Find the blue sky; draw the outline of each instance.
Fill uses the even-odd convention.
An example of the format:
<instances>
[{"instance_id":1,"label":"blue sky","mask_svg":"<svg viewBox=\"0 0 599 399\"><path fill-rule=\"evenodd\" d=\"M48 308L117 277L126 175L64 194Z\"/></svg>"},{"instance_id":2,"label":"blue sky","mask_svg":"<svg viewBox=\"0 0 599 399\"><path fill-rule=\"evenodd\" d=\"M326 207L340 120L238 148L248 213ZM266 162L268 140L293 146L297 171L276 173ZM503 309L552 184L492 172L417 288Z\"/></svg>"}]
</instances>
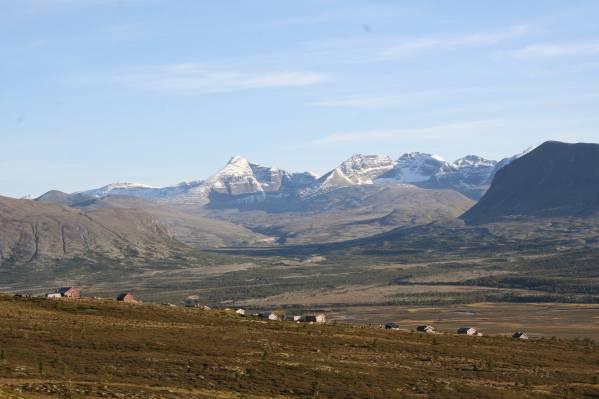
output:
<instances>
[{"instance_id":1,"label":"blue sky","mask_svg":"<svg viewBox=\"0 0 599 399\"><path fill-rule=\"evenodd\" d=\"M599 9L598 1L480 1L236 0L203 1L187 0L0 0L0 194L12 196L38 195L50 189L77 191L117 181L134 181L158 186L209 177L233 155L242 155L258 163L296 171L324 172L354 153L380 153L397 157L408 151L432 152L452 160L472 152L495 160L550 139L599 142Z\"/></svg>"}]
</instances>

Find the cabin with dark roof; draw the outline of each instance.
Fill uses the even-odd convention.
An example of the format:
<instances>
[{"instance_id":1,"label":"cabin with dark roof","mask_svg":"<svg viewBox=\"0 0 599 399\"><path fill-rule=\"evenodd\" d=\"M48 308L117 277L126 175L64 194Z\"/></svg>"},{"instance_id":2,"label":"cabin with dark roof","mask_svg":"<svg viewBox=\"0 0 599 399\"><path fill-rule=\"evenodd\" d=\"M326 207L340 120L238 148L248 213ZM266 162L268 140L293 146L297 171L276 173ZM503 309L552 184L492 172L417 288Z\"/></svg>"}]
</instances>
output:
<instances>
[{"instance_id":1,"label":"cabin with dark roof","mask_svg":"<svg viewBox=\"0 0 599 399\"><path fill-rule=\"evenodd\" d=\"M433 326L427 325L420 325L422 326L418 326L416 330L419 332L423 332L426 333L431 334L435 333L435 329Z\"/></svg>"},{"instance_id":2,"label":"cabin with dark roof","mask_svg":"<svg viewBox=\"0 0 599 399\"><path fill-rule=\"evenodd\" d=\"M527 340L530 338L522 331L516 331L512 336L512 338L518 339L522 339Z\"/></svg>"},{"instance_id":3,"label":"cabin with dark roof","mask_svg":"<svg viewBox=\"0 0 599 399\"><path fill-rule=\"evenodd\" d=\"M482 332L481 334L477 329L470 327L462 327L457 330L457 334L463 335L474 336L482 336Z\"/></svg>"},{"instance_id":4,"label":"cabin with dark roof","mask_svg":"<svg viewBox=\"0 0 599 399\"><path fill-rule=\"evenodd\" d=\"M78 299L82 296L80 290L74 287L62 287L56 290L56 292L63 298Z\"/></svg>"},{"instance_id":5,"label":"cabin with dark roof","mask_svg":"<svg viewBox=\"0 0 599 399\"><path fill-rule=\"evenodd\" d=\"M131 292L125 292L127 293L122 293L117 296L117 301L129 303L137 303L137 299L136 301L134 297Z\"/></svg>"},{"instance_id":6,"label":"cabin with dark roof","mask_svg":"<svg viewBox=\"0 0 599 399\"><path fill-rule=\"evenodd\" d=\"M399 327L396 323L392 322L390 322L385 324L385 329L390 330L398 330L399 328Z\"/></svg>"}]
</instances>

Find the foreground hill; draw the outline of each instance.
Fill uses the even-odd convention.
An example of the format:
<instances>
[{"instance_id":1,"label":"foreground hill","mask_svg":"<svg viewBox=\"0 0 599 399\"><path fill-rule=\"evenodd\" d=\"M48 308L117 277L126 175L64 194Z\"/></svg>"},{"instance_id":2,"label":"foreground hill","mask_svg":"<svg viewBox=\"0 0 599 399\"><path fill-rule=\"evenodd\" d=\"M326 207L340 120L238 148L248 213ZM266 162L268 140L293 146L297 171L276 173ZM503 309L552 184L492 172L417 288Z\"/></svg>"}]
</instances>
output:
<instances>
[{"instance_id":1,"label":"foreground hill","mask_svg":"<svg viewBox=\"0 0 599 399\"><path fill-rule=\"evenodd\" d=\"M7 262L14 265L50 260L100 255L112 258L120 258L136 256L165 258L172 255L173 249L180 247L150 215L142 211L133 209L98 209L86 212L57 205L0 197L0 262Z\"/></svg>"},{"instance_id":2,"label":"foreground hill","mask_svg":"<svg viewBox=\"0 0 599 399\"><path fill-rule=\"evenodd\" d=\"M498 171L488 192L475 206L463 215L463 219L471 223L483 223L507 216L586 216L599 211L599 144L546 142L534 150L511 163Z\"/></svg>"},{"instance_id":3,"label":"foreground hill","mask_svg":"<svg viewBox=\"0 0 599 399\"><path fill-rule=\"evenodd\" d=\"M348 325L309 325L286 322L265 322L224 312L145 305L120 304L112 301L51 301L39 299L16 299L0 296L0 393L0 397L52 398L57 397L196 398L340 398L471 398L501 398L596 397L599 393L595 371L599 358L597 347L592 341L531 340L521 341L505 338L436 335L432 336Z\"/></svg>"}]
</instances>

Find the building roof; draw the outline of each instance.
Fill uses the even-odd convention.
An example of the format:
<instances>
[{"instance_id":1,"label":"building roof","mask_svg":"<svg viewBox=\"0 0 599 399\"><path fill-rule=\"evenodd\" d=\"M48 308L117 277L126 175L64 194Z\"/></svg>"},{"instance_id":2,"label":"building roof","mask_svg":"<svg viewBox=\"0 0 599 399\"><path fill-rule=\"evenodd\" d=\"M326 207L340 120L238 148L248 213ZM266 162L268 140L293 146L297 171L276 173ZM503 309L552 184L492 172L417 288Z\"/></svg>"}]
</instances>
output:
<instances>
[{"instance_id":1,"label":"building roof","mask_svg":"<svg viewBox=\"0 0 599 399\"><path fill-rule=\"evenodd\" d=\"M62 287L58 289L57 292L61 294L64 294L68 292L74 288L75 287Z\"/></svg>"},{"instance_id":2,"label":"building roof","mask_svg":"<svg viewBox=\"0 0 599 399\"><path fill-rule=\"evenodd\" d=\"M122 293L117 296L117 300L123 300L126 296L131 295L131 296L133 295L129 292L124 292L126 293Z\"/></svg>"},{"instance_id":3,"label":"building roof","mask_svg":"<svg viewBox=\"0 0 599 399\"><path fill-rule=\"evenodd\" d=\"M421 325L417 327L417 330L421 331L428 330L434 330L434 327L429 325Z\"/></svg>"}]
</instances>

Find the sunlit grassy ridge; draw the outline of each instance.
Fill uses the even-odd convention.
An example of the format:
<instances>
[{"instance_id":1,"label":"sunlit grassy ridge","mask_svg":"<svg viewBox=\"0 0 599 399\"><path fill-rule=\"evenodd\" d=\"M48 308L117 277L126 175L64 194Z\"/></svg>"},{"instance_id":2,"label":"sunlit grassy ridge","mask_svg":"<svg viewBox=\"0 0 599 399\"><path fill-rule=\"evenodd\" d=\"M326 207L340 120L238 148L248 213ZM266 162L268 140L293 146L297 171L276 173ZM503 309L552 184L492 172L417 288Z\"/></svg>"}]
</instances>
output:
<instances>
[{"instance_id":1,"label":"sunlit grassy ridge","mask_svg":"<svg viewBox=\"0 0 599 399\"><path fill-rule=\"evenodd\" d=\"M523 342L510 339L489 337L475 338L450 335L424 335L413 333L390 332L370 327L346 325L310 325L285 322L265 322L219 311L165 307L156 305L130 305L107 301L54 301L0 297L0 389L9 394L31 397L152 397L158 398L259 397L347 398L390 397L579 397L599 395L599 383L596 374L599 364L599 353L593 341L566 341L546 340Z\"/></svg>"}]
</instances>

